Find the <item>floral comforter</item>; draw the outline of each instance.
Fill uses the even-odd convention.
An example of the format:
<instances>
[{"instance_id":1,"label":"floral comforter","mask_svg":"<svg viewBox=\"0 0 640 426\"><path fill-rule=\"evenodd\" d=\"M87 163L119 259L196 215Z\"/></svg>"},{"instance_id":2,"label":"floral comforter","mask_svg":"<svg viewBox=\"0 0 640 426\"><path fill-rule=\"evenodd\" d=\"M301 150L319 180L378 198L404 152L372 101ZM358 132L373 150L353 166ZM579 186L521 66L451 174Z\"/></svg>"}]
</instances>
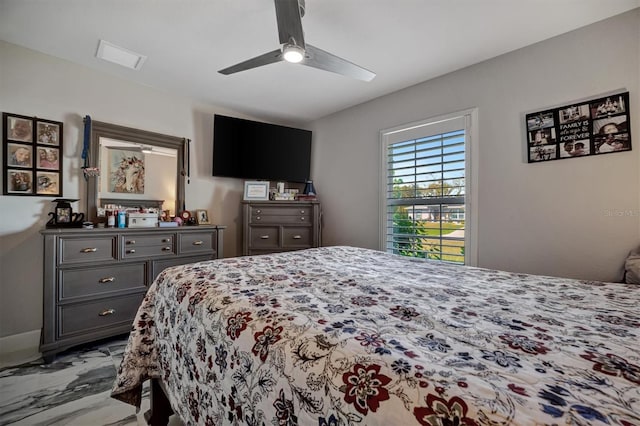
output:
<instances>
[{"instance_id":1,"label":"floral comforter","mask_svg":"<svg viewBox=\"0 0 640 426\"><path fill-rule=\"evenodd\" d=\"M186 424L203 425L237 424L258 425L477 425L582 424L640 425L640 286L543 277L415 260L369 250L346 247L331 247L279 254L224 259L165 269L150 288L138 312L111 396L139 406L143 380L161 377L169 391L172 405Z\"/></svg>"}]
</instances>

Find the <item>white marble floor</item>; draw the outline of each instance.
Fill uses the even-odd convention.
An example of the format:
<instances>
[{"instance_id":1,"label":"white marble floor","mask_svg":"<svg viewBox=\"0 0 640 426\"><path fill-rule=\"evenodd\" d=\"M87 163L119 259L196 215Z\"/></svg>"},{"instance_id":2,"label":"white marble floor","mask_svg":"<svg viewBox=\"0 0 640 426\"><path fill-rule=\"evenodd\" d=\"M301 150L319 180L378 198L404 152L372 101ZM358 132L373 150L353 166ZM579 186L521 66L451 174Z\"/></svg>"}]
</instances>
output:
<instances>
[{"instance_id":1,"label":"white marble floor","mask_svg":"<svg viewBox=\"0 0 640 426\"><path fill-rule=\"evenodd\" d=\"M62 353L51 364L45 365L42 360L0 370L0 425L77 425L81 426L114 425L145 425L143 414L149 407L148 388L144 391L141 411L136 414L136 408L109 397L126 342L126 335ZM180 424L175 418L169 424Z\"/></svg>"}]
</instances>

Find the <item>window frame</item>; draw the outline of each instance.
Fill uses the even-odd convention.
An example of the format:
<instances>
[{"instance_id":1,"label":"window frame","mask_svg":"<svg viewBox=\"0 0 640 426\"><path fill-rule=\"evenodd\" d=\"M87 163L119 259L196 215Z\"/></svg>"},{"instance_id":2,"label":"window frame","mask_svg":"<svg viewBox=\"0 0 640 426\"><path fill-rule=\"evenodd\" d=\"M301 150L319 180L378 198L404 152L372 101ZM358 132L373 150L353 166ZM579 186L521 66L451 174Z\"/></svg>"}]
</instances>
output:
<instances>
[{"instance_id":1,"label":"window frame","mask_svg":"<svg viewBox=\"0 0 640 426\"><path fill-rule=\"evenodd\" d=\"M378 191L379 197L379 247L380 251L386 251L387 238L387 207L388 159L387 155L389 145L400 140L409 140L445 132L440 130L449 121L463 117L465 134L465 251L465 265L477 267L478 261L477 234L477 217L478 195L477 187L478 141L478 108L471 108L460 111L433 117L381 130L379 134L380 146L379 183Z\"/></svg>"}]
</instances>

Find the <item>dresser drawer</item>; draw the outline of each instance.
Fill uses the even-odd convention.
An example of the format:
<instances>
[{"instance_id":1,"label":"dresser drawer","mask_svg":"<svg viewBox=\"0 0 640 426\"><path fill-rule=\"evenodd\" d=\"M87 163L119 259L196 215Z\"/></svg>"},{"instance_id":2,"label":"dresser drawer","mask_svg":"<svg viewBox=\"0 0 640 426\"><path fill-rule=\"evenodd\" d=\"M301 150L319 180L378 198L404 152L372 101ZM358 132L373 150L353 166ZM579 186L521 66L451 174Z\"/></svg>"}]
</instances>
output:
<instances>
[{"instance_id":1,"label":"dresser drawer","mask_svg":"<svg viewBox=\"0 0 640 426\"><path fill-rule=\"evenodd\" d=\"M299 206L250 206L250 216L254 217L259 216L308 216L312 214L312 210L311 206L307 205L303 205Z\"/></svg>"},{"instance_id":2,"label":"dresser drawer","mask_svg":"<svg viewBox=\"0 0 640 426\"><path fill-rule=\"evenodd\" d=\"M98 295L115 291L135 289L143 291L146 289L145 285L146 263L136 263L138 264L117 265L101 267L95 267L79 269L68 269L60 271L60 288L58 300L63 301L71 298Z\"/></svg>"},{"instance_id":3,"label":"dresser drawer","mask_svg":"<svg viewBox=\"0 0 640 426\"><path fill-rule=\"evenodd\" d=\"M117 243L117 236L104 236L102 237L60 238L59 264L71 264L95 262L114 261L117 259L116 251Z\"/></svg>"},{"instance_id":4,"label":"dresser drawer","mask_svg":"<svg viewBox=\"0 0 640 426\"><path fill-rule=\"evenodd\" d=\"M269 227L265 227L251 226L249 229L249 235L250 247L259 249L274 248L278 248L280 245L279 240L280 228L277 226Z\"/></svg>"},{"instance_id":5,"label":"dresser drawer","mask_svg":"<svg viewBox=\"0 0 640 426\"><path fill-rule=\"evenodd\" d=\"M133 259L146 258L167 255L175 255L175 250L173 242L165 245L151 246L146 246L126 247L123 252L122 257L124 259Z\"/></svg>"},{"instance_id":6,"label":"dresser drawer","mask_svg":"<svg viewBox=\"0 0 640 426\"><path fill-rule=\"evenodd\" d=\"M164 234L150 235L138 235L134 234L130 235L123 235L122 241L124 248L148 247L153 246L161 246L172 245L175 238L175 234L169 233L162 233Z\"/></svg>"},{"instance_id":7,"label":"dresser drawer","mask_svg":"<svg viewBox=\"0 0 640 426\"><path fill-rule=\"evenodd\" d=\"M312 221L312 217L309 215L294 215L290 216L286 215L281 216L267 215L260 215L256 216L252 216L250 220L250 224L296 224L300 223L305 224L310 224Z\"/></svg>"},{"instance_id":8,"label":"dresser drawer","mask_svg":"<svg viewBox=\"0 0 640 426\"><path fill-rule=\"evenodd\" d=\"M153 235L127 235L122 238L122 258L127 259L146 258L150 257L175 254L175 234L168 233Z\"/></svg>"},{"instance_id":9,"label":"dresser drawer","mask_svg":"<svg viewBox=\"0 0 640 426\"><path fill-rule=\"evenodd\" d=\"M210 252L216 249L214 242L215 240L215 232L208 231L210 232L186 233L179 234L179 253L182 254L195 253Z\"/></svg>"},{"instance_id":10,"label":"dresser drawer","mask_svg":"<svg viewBox=\"0 0 640 426\"><path fill-rule=\"evenodd\" d=\"M103 328L107 328L132 322L145 294L140 293L127 296L107 298L98 301L79 304L69 304L59 306L58 337L63 337L74 334Z\"/></svg>"},{"instance_id":11,"label":"dresser drawer","mask_svg":"<svg viewBox=\"0 0 640 426\"><path fill-rule=\"evenodd\" d=\"M312 242L311 227L291 227L287 226L283 227L282 244L282 248L302 248L311 247Z\"/></svg>"}]
</instances>

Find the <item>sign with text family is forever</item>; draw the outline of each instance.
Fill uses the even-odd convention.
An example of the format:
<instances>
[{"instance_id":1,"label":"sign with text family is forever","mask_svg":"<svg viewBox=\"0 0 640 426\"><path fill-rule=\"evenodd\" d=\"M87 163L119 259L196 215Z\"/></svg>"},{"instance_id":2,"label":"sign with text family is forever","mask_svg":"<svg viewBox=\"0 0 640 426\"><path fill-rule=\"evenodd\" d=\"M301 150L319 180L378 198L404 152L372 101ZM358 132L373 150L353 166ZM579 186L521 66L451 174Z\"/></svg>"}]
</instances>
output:
<instances>
[{"instance_id":1,"label":"sign with text family is forever","mask_svg":"<svg viewBox=\"0 0 640 426\"><path fill-rule=\"evenodd\" d=\"M529 163L626 151L631 151L631 145L629 99L629 92L621 92L604 97L593 99L542 111L526 114L527 143L528 159Z\"/></svg>"}]
</instances>

